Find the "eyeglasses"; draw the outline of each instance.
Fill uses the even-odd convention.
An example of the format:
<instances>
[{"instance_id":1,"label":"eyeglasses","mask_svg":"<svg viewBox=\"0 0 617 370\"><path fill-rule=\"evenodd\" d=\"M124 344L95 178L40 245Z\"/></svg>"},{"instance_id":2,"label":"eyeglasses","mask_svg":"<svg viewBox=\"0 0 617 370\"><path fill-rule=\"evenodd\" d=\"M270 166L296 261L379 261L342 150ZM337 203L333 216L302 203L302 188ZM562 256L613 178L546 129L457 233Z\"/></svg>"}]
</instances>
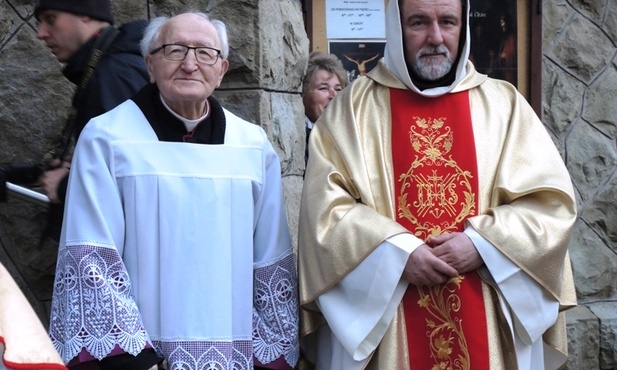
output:
<instances>
[{"instance_id":1,"label":"eyeglasses","mask_svg":"<svg viewBox=\"0 0 617 370\"><path fill-rule=\"evenodd\" d=\"M221 51L217 49L209 47L193 47L177 44L165 44L149 52L151 56L162 50L165 59L172 61L183 61L186 57L190 49L194 50L196 59L199 63L210 65L214 65L217 61L220 55Z\"/></svg>"}]
</instances>

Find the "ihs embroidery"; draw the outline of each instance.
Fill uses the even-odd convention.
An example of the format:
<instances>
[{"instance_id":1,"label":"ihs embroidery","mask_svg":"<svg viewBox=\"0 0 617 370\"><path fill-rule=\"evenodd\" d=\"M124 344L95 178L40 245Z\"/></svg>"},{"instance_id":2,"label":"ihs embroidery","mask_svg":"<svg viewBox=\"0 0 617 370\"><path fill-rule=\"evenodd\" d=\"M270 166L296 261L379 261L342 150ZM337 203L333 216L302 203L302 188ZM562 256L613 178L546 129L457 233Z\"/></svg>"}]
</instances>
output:
<instances>
[{"instance_id":1,"label":"ihs embroidery","mask_svg":"<svg viewBox=\"0 0 617 370\"><path fill-rule=\"evenodd\" d=\"M414 226L415 235L424 240L431 235L439 235L449 231L455 231L462 221L475 210L475 202L470 179L471 173L462 169L449 153L454 145L451 126L446 125L446 118L422 118L413 116L415 122L410 126L409 137L415 155L408 171L400 175L398 181L402 182L398 202L399 217L406 219Z\"/></svg>"}]
</instances>

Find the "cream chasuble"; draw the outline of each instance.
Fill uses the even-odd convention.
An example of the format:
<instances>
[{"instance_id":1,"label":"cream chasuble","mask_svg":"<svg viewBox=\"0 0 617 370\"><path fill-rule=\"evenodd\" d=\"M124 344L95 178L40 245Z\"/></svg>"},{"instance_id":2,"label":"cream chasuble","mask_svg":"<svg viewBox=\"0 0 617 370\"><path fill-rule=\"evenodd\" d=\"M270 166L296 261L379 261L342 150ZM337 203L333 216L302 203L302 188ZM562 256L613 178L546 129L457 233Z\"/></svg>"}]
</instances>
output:
<instances>
[{"instance_id":1,"label":"cream chasuble","mask_svg":"<svg viewBox=\"0 0 617 370\"><path fill-rule=\"evenodd\" d=\"M303 319L301 325L305 342L325 321L319 309L319 299L362 264L365 259L394 236L406 233L406 229L395 221L394 187L391 140L391 120L385 109L391 105L389 87L406 89L381 63L377 68L342 92L326 111L312 133L309 165L306 173L300 222L299 265ZM576 210L570 179L561 159L544 128L524 99L508 83L488 79L474 71L472 64L467 65L467 75L455 91L469 91L469 96L478 170L478 215L466 219L466 228L473 231L476 238L484 241L508 263L515 265L563 309L574 306L575 298L567 247L571 227L575 220ZM516 369L515 336L508 321L510 314L496 290L486 280L481 284L485 307L491 369ZM376 350L368 355L366 369L408 369L406 325L402 305L399 304ZM563 314L542 335L545 344L559 353L565 353L567 347ZM502 101L491 100L496 96L503 96Z\"/></svg>"}]
</instances>

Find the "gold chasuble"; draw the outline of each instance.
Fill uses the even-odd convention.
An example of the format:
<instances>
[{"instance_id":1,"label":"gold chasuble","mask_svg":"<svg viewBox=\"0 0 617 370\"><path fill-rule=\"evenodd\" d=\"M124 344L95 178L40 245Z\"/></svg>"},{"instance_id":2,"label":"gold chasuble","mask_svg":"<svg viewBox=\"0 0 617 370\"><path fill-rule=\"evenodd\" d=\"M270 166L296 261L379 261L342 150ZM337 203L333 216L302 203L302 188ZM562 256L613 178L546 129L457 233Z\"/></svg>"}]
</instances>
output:
<instances>
[{"instance_id":1,"label":"gold chasuble","mask_svg":"<svg viewBox=\"0 0 617 370\"><path fill-rule=\"evenodd\" d=\"M444 95L437 99L423 97L409 90L390 89L392 120L392 153L395 189L396 220L418 238L426 241L430 236L463 231L465 219L477 214L478 172L468 92ZM481 278L475 271L450 279L442 285L416 287L410 285L403 299L411 370L450 369L467 369L480 370L489 369L487 329Z\"/></svg>"}]
</instances>

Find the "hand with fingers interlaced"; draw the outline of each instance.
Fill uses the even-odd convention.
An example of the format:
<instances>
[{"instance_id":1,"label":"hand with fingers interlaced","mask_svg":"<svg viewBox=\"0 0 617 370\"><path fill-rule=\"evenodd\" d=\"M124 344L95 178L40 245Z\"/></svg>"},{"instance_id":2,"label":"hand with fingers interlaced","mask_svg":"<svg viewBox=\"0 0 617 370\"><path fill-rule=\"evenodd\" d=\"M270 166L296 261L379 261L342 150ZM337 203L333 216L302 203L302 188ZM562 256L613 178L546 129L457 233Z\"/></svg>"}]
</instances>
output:
<instances>
[{"instance_id":1,"label":"hand with fingers interlaced","mask_svg":"<svg viewBox=\"0 0 617 370\"><path fill-rule=\"evenodd\" d=\"M433 255L457 270L460 275L474 270L478 268L483 264L483 260L469 237L464 232L455 232L437 236L433 236L428 239L427 244L432 247L431 251Z\"/></svg>"},{"instance_id":2,"label":"hand with fingers interlaced","mask_svg":"<svg viewBox=\"0 0 617 370\"><path fill-rule=\"evenodd\" d=\"M413 285L418 286L426 286L430 285L441 284L445 282L450 278L459 275L458 271L439 258L434 255L430 247L425 244L423 244L410 254L405 268L403 272L403 278Z\"/></svg>"}]
</instances>

